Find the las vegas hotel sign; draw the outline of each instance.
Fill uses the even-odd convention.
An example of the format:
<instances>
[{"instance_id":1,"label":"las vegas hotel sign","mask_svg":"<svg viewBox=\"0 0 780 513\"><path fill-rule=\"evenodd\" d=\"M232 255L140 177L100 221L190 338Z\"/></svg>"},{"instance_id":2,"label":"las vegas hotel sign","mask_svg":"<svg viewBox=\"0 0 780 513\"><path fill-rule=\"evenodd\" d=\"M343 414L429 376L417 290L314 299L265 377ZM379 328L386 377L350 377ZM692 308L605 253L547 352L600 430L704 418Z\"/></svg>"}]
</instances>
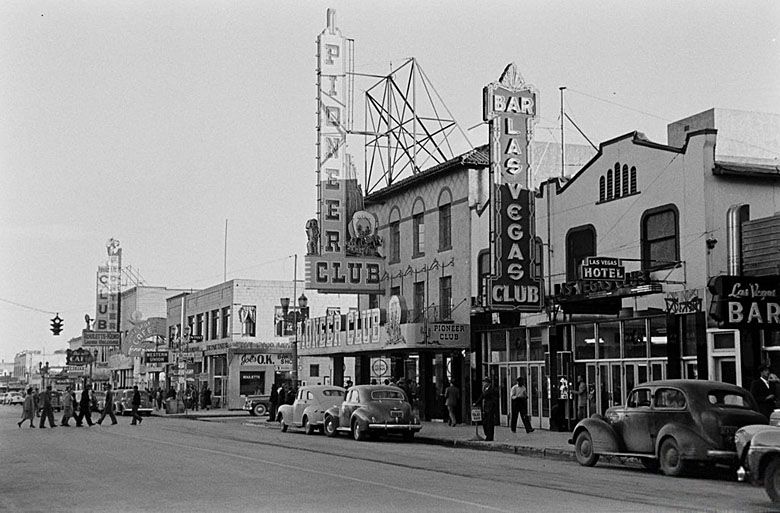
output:
<instances>
[{"instance_id":1,"label":"las vegas hotel sign","mask_svg":"<svg viewBox=\"0 0 780 513\"><path fill-rule=\"evenodd\" d=\"M318 216L307 222L306 288L325 293L377 293L380 289L381 278L384 273L384 260L380 255L381 239L377 234L377 218L363 210L363 195L357 182L355 167L346 149L351 103L351 58L352 41L344 37L335 24L335 10L327 9L327 27L317 37L317 81L318 85L317 160Z\"/></svg>"},{"instance_id":2,"label":"las vegas hotel sign","mask_svg":"<svg viewBox=\"0 0 780 513\"><path fill-rule=\"evenodd\" d=\"M483 116L489 127L492 217L491 252L494 269L489 281L488 306L495 310L540 311L543 306L543 293L541 277L534 276L533 258L535 233L533 192L529 187L530 149L531 129L537 115L538 104L536 91L529 85L525 84L515 65L511 64L506 67L499 80L488 85L483 90Z\"/></svg>"}]
</instances>

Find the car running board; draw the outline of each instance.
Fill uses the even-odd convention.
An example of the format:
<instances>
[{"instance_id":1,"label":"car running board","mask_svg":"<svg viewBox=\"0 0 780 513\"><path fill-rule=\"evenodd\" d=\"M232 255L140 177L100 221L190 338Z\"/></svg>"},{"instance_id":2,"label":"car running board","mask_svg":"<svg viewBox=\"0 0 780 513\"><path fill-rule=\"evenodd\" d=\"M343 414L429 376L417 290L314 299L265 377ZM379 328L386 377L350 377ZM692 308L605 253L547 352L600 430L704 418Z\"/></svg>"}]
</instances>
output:
<instances>
[{"instance_id":1,"label":"car running board","mask_svg":"<svg viewBox=\"0 0 780 513\"><path fill-rule=\"evenodd\" d=\"M621 457L630 457L657 460L658 458L656 455L643 453L634 453L612 452L598 452L597 454L606 456Z\"/></svg>"}]
</instances>

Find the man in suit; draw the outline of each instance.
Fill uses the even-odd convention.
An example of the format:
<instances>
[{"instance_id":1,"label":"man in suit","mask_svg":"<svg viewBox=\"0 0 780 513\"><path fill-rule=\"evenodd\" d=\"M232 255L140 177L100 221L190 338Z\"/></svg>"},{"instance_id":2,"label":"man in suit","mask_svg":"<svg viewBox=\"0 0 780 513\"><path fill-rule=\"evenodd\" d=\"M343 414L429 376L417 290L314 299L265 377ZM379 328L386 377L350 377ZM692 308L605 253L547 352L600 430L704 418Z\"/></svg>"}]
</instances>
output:
<instances>
[{"instance_id":1,"label":"man in suit","mask_svg":"<svg viewBox=\"0 0 780 513\"><path fill-rule=\"evenodd\" d=\"M750 391L758 404L759 411L769 419L775 407L775 397L773 384L769 382L770 369L768 365L762 365L759 369L760 374L758 379L753 380L750 387Z\"/></svg>"},{"instance_id":2,"label":"man in suit","mask_svg":"<svg viewBox=\"0 0 780 513\"><path fill-rule=\"evenodd\" d=\"M512 412L510 427L512 432L516 432L517 420L519 414L525 429L528 434L534 431L527 410L527 403L528 397L527 390L522 377L518 377L515 385L511 388L510 393Z\"/></svg>"},{"instance_id":3,"label":"man in suit","mask_svg":"<svg viewBox=\"0 0 780 513\"><path fill-rule=\"evenodd\" d=\"M56 426L53 413L52 400L52 389L51 385L47 385L45 391L40 396L42 412L39 428L45 428L46 419L49 420L50 427L54 428Z\"/></svg>"},{"instance_id":4,"label":"man in suit","mask_svg":"<svg viewBox=\"0 0 780 513\"><path fill-rule=\"evenodd\" d=\"M118 424L114 412L114 408L113 393L111 385L107 383L106 388L106 393L104 406L102 414L100 418L97 422L98 425L101 425L106 415L110 416L112 421L112 425Z\"/></svg>"},{"instance_id":5,"label":"man in suit","mask_svg":"<svg viewBox=\"0 0 780 513\"><path fill-rule=\"evenodd\" d=\"M132 410L132 415L133 419L130 425L140 424L143 420L138 411L141 404L141 396L137 386L134 386L133 389L134 390L131 402Z\"/></svg>"},{"instance_id":6,"label":"man in suit","mask_svg":"<svg viewBox=\"0 0 780 513\"><path fill-rule=\"evenodd\" d=\"M492 380L488 377L483 378L483 388L481 394L474 403L475 406L481 402L483 419L483 428L486 441L493 441L494 435L495 422L498 415L498 406L499 396L498 392L492 383Z\"/></svg>"},{"instance_id":7,"label":"man in suit","mask_svg":"<svg viewBox=\"0 0 780 513\"><path fill-rule=\"evenodd\" d=\"M93 424L91 416L91 408L90 385L86 385L82 392L79 402L79 410L78 414L75 418L77 427L82 427L83 420L86 416L87 425L92 426Z\"/></svg>"}]
</instances>

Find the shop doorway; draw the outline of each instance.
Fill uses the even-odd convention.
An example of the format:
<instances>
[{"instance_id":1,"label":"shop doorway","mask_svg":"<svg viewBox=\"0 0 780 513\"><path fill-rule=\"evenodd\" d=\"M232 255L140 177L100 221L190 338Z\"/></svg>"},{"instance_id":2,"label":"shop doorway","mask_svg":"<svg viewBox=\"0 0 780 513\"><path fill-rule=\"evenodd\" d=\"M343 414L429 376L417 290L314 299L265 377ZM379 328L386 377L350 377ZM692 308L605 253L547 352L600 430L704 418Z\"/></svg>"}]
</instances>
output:
<instances>
[{"instance_id":1,"label":"shop doorway","mask_svg":"<svg viewBox=\"0 0 780 513\"><path fill-rule=\"evenodd\" d=\"M708 379L742 386L741 366L739 332L734 330L712 330L707 333L709 368Z\"/></svg>"}]
</instances>

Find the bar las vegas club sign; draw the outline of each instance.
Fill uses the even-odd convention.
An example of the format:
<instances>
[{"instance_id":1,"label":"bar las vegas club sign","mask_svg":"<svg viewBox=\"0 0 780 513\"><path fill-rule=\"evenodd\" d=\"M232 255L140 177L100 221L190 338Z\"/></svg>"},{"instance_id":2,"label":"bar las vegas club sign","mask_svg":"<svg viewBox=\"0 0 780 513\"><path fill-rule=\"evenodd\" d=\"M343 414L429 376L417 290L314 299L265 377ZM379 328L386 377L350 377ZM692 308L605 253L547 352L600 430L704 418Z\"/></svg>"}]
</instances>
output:
<instances>
[{"instance_id":1,"label":"bar las vegas club sign","mask_svg":"<svg viewBox=\"0 0 780 513\"><path fill-rule=\"evenodd\" d=\"M325 293L377 293L385 266L379 252L381 240L377 233L376 217L363 210L363 195L356 178L356 171L351 156L346 152L347 132L351 116L350 55L353 42L344 37L335 25L335 10L327 9L327 26L317 38L318 117L317 134L318 217L307 222L306 288Z\"/></svg>"},{"instance_id":2,"label":"bar las vegas club sign","mask_svg":"<svg viewBox=\"0 0 780 513\"><path fill-rule=\"evenodd\" d=\"M537 114L537 95L532 86L525 84L514 63L506 67L499 80L488 85L483 90L484 120L489 123L492 220L491 252L494 268L488 287L488 307L496 310L541 311L543 304L542 279L533 275L533 257L535 233L533 192L529 188L530 148L531 128Z\"/></svg>"}]
</instances>

